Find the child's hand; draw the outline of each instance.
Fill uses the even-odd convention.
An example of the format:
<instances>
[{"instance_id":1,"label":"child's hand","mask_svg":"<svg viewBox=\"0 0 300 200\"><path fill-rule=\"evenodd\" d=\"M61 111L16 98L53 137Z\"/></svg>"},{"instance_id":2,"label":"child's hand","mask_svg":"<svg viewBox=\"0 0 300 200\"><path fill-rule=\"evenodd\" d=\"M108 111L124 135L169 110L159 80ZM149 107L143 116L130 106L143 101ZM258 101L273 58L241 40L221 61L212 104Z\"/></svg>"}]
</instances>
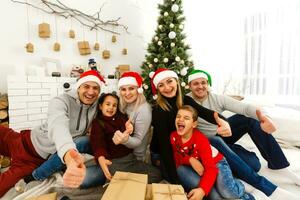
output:
<instances>
[{"instance_id":1,"label":"child's hand","mask_svg":"<svg viewBox=\"0 0 300 200\"><path fill-rule=\"evenodd\" d=\"M265 132L270 134L276 131L276 128L272 120L265 115L263 114L262 113L259 109L256 110L256 114L258 118L258 119L260 122L261 129Z\"/></svg>"},{"instance_id":2,"label":"child's hand","mask_svg":"<svg viewBox=\"0 0 300 200\"><path fill-rule=\"evenodd\" d=\"M217 112L214 112L214 117L218 125L217 132L217 133L223 137L228 137L232 135L230 125L224 120L220 118L219 117Z\"/></svg>"},{"instance_id":3,"label":"child's hand","mask_svg":"<svg viewBox=\"0 0 300 200\"><path fill-rule=\"evenodd\" d=\"M200 161L196 159L193 157L192 156L189 160L190 163L192 167L197 173L199 176L202 176L204 171L204 168Z\"/></svg>"},{"instance_id":4,"label":"child's hand","mask_svg":"<svg viewBox=\"0 0 300 200\"><path fill-rule=\"evenodd\" d=\"M115 145L122 144L128 141L129 137L129 134L123 133L122 132L118 130L118 131L115 132L113 137L112 139Z\"/></svg>"},{"instance_id":5,"label":"child's hand","mask_svg":"<svg viewBox=\"0 0 300 200\"><path fill-rule=\"evenodd\" d=\"M127 134L131 135L133 133L133 129L134 129L130 119L129 118L125 124L126 131L125 129L124 133Z\"/></svg>"},{"instance_id":6,"label":"child's hand","mask_svg":"<svg viewBox=\"0 0 300 200\"><path fill-rule=\"evenodd\" d=\"M113 163L109 160L105 159L105 157L104 156L100 156L98 159L99 164L105 176L109 181L110 179L111 181L112 177L109 171L108 166L112 164Z\"/></svg>"},{"instance_id":7,"label":"child's hand","mask_svg":"<svg viewBox=\"0 0 300 200\"><path fill-rule=\"evenodd\" d=\"M204 198L205 194L205 193L202 188L195 188L197 189L192 189L188 194L187 196L189 200L202 200Z\"/></svg>"}]
</instances>

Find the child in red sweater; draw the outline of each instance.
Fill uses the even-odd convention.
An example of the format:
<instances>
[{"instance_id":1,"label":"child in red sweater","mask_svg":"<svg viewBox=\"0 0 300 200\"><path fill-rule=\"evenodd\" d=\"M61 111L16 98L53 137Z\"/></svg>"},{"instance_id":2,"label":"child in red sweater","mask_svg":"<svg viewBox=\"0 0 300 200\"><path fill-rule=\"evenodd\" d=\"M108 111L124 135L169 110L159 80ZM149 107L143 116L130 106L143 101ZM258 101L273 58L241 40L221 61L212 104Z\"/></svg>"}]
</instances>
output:
<instances>
[{"instance_id":1,"label":"child in red sweater","mask_svg":"<svg viewBox=\"0 0 300 200\"><path fill-rule=\"evenodd\" d=\"M152 166L148 165L142 161L138 161L133 154L133 150L120 143L114 135L119 134L131 134L133 130L133 126L128 119L127 115L120 112L118 108L119 100L118 96L112 93L108 93L101 96L99 100L99 113L92 123L90 141L92 149L97 165L91 166L87 168L85 178L80 188L85 188L105 184L106 179L111 180L113 174L117 171L120 171L149 174L149 182L153 182L160 181L161 178L159 170Z\"/></svg>"},{"instance_id":2,"label":"child in red sweater","mask_svg":"<svg viewBox=\"0 0 300 200\"><path fill-rule=\"evenodd\" d=\"M196 129L197 125L197 119L198 115L196 110L190 106L186 105L181 107L178 111L175 122L176 130L170 136L177 172L179 179L186 190L189 191L188 196L189 200L202 200L205 196L209 196L210 198L215 200L220 199L227 199L238 198L246 200L251 200L255 199L252 195L245 192L244 185L238 180L233 177L229 166L223 155L219 153L216 149L211 146L207 138L200 131Z\"/></svg>"}]
</instances>

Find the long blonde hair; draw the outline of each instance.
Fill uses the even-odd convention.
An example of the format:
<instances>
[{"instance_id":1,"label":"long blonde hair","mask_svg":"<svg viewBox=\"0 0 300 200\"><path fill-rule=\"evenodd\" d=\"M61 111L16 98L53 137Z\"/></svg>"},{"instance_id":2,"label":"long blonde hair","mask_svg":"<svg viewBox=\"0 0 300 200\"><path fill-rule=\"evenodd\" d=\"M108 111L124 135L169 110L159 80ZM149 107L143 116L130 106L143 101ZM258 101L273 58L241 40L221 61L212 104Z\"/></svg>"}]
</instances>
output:
<instances>
[{"instance_id":1,"label":"long blonde hair","mask_svg":"<svg viewBox=\"0 0 300 200\"><path fill-rule=\"evenodd\" d=\"M146 99L143 93L138 93L137 99L135 100L134 105L135 103L134 108L134 112L138 109L140 105L146 102ZM127 112L126 111L126 109L129 104L125 102L122 96L120 94L120 111L123 113ZM137 88L136 89L137 91Z\"/></svg>"},{"instance_id":2,"label":"long blonde hair","mask_svg":"<svg viewBox=\"0 0 300 200\"><path fill-rule=\"evenodd\" d=\"M170 111L171 107L171 106L167 101L165 97L158 91L160 90L157 90L157 96L156 103L165 111ZM176 104L177 108L179 108L183 106L183 97L179 81L178 79L174 78L175 79L177 83L176 100Z\"/></svg>"}]
</instances>

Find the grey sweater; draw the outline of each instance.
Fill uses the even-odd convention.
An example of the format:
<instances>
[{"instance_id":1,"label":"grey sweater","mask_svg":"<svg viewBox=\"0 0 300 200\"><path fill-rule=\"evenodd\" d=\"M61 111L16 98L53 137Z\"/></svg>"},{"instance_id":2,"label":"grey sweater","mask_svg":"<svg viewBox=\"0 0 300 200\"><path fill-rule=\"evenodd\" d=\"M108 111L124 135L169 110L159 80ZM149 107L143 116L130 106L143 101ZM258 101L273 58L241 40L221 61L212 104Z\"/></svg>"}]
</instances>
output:
<instances>
[{"instance_id":1,"label":"grey sweater","mask_svg":"<svg viewBox=\"0 0 300 200\"><path fill-rule=\"evenodd\" d=\"M132 121L134 127L134 131L132 135L131 135L126 143L124 143L125 146L134 150L133 152L137 159L140 160L144 160L146 152L149 136L148 131L151 124L152 116L152 110L150 105L146 102L139 106L135 112L134 111L134 105L128 105L126 109L126 113Z\"/></svg>"},{"instance_id":2,"label":"grey sweater","mask_svg":"<svg viewBox=\"0 0 300 200\"><path fill-rule=\"evenodd\" d=\"M78 97L77 91L73 90L63 94L52 99L49 104L47 122L38 127L34 128L31 132L31 140L36 151L41 157L46 158L51 154L57 152L59 156L64 163L63 157L68 150L73 148L76 149L76 147L73 141L73 138L84 135L86 135L88 129L90 125L96 114L97 108L97 101L92 105L86 105L81 103Z\"/></svg>"},{"instance_id":3,"label":"grey sweater","mask_svg":"<svg viewBox=\"0 0 300 200\"><path fill-rule=\"evenodd\" d=\"M236 114L239 114L256 119L257 119L256 112L256 107L252 105L239 101L231 97L223 95L214 94L209 92L207 98L202 102L198 101L194 98L195 101L201 105L207 108L219 112L217 113L221 113L224 111L230 111ZM204 134L209 137L217 134L216 133L217 126L213 124L211 124L204 120L200 118L198 118L198 129ZM191 93L187 94L192 97L193 97Z\"/></svg>"}]
</instances>

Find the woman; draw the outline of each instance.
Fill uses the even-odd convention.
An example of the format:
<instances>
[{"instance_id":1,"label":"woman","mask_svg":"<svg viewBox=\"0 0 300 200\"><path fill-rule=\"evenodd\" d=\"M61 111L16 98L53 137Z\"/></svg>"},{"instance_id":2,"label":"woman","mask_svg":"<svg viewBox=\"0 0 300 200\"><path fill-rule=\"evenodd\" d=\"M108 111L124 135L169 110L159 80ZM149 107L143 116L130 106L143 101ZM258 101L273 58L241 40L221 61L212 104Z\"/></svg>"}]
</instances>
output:
<instances>
[{"instance_id":1,"label":"woman","mask_svg":"<svg viewBox=\"0 0 300 200\"><path fill-rule=\"evenodd\" d=\"M120 108L121 112L126 113L134 126L134 130L133 134L129 135L119 135L115 134L114 139L120 143L124 145L129 148L134 149L134 154L138 160L144 161L145 159L146 150L149 137L148 131L151 124L152 114L152 110L150 106L147 102L145 96L143 95L142 82L142 78L138 73L134 72L125 72L121 77L118 83L118 86L120 94Z\"/></svg>"},{"instance_id":2,"label":"woman","mask_svg":"<svg viewBox=\"0 0 300 200\"><path fill-rule=\"evenodd\" d=\"M218 132L230 135L231 133L230 128L227 122L219 118L217 114L210 110L205 108L198 104L191 98L187 96L183 96L181 90L179 83L177 74L173 71L163 68L159 68L151 78L152 91L157 104L153 109L152 115L153 135L150 148L152 155L152 163L155 165L160 167L164 178L171 183L178 183L176 170L171 144L169 140L171 132L176 131L175 120L178 108L185 104L191 105L193 107L198 111L200 117L211 123L218 124Z\"/></svg>"}]
</instances>

